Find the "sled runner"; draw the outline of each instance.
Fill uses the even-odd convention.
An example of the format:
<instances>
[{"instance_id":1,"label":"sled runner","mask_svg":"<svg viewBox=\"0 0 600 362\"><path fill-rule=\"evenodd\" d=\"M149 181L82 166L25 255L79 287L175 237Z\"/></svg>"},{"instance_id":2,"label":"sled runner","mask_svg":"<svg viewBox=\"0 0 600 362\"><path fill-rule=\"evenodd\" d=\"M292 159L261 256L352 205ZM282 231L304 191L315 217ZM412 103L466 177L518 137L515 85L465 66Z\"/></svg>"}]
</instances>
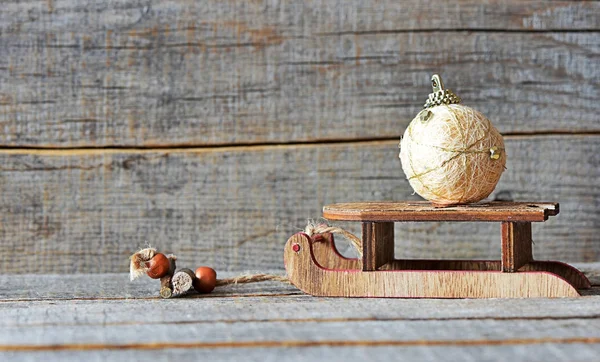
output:
<instances>
[{"instance_id":1,"label":"sled runner","mask_svg":"<svg viewBox=\"0 0 600 362\"><path fill-rule=\"evenodd\" d=\"M533 259L531 223L545 221L559 212L559 205L555 203L496 202L440 208L435 208L428 202L374 202L348 203L329 205L323 208L324 219L339 221L353 221L362 223L362 258L346 258L337 251L332 234L318 234L311 237L304 233L295 234L286 243L284 257L287 274L292 283L306 293L317 296L340 297L453 298L512 298L535 297L576 297L580 295L578 289L590 288L590 282L580 271L573 267L557 261L537 261ZM501 260L398 260L394 258L394 222L501 222Z\"/></svg>"}]
</instances>

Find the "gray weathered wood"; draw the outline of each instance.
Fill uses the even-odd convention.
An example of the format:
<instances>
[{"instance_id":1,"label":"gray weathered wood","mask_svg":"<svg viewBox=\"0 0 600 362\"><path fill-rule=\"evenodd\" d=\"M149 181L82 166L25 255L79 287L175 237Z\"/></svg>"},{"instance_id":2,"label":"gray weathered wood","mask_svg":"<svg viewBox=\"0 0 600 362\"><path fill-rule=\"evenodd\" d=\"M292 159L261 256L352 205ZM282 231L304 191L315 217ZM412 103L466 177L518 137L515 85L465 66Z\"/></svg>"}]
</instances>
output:
<instances>
[{"instance_id":1,"label":"gray weathered wood","mask_svg":"<svg viewBox=\"0 0 600 362\"><path fill-rule=\"evenodd\" d=\"M475 0L461 0L455 3L422 2L413 4L388 0L371 3L356 1L341 3L329 0L307 3L299 0L287 1L255 1L250 3L243 1L216 2L200 1L190 3L183 0L158 1L150 0L139 2L128 0L77 1L69 0L55 0L48 2L4 0L0 21L2 32L17 31L39 33L51 27L63 31L83 30L93 32L101 32L108 29L126 31L149 20L159 27L181 23L198 21L207 27L201 29L209 33L211 24L229 24L233 26L243 23L252 29L265 25L288 25L292 28L306 28L317 33L340 32L400 31L419 30L512 30L535 31L572 30L597 30L600 26L597 12L599 5L589 1L554 1L550 3L532 0L503 0L485 3ZM325 21L325 16L332 20Z\"/></svg>"},{"instance_id":2,"label":"gray weathered wood","mask_svg":"<svg viewBox=\"0 0 600 362\"><path fill-rule=\"evenodd\" d=\"M34 151L6 150L0 153L0 231L0 270L4 273L26 273L123 272L128 270L128 256L147 242L163 251L178 254L183 266L209 265L219 270L245 270L283 269L283 245L291 235L305 226L306 218L320 218L322 205L352 201L416 199L401 170L397 154L397 142L361 142L345 144L147 151L134 150L88 151ZM554 136L550 137L508 137L506 143L509 156L506 170L492 198L522 201L552 200L560 203L561 214L533 228L534 256L537 260L596 261L600 258L600 242L598 230L600 189L599 142L597 136ZM499 258L500 225L495 223L409 223L396 226L396 257L401 258ZM360 223L339 223L356 234L360 235Z\"/></svg>"},{"instance_id":3,"label":"gray weathered wood","mask_svg":"<svg viewBox=\"0 0 600 362\"><path fill-rule=\"evenodd\" d=\"M587 276L593 286L594 285L600 286L600 263L572 263L572 265L576 267Z\"/></svg>"},{"instance_id":4,"label":"gray weathered wood","mask_svg":"<svg viewBox=\"0 0 600 362\"><path fill-rule=\"evenodd\" d=\"M101 1L94 4L68 0L44 2L4 2L0 18L0 122L3 126L0 143L7 146L68 147L209 145L362 139L399 137L410 120L417 114L431 89L428 81L432 73L441 72L448 86L460 94L466 103L487 114L502 132L598 132L599 94L597 58L600 5L596 1L546 2L507 0L485 4L478 1L461 1L459 5L434 2L386 2L342 4L332 0L306 4L300 1L218 2Z\"/></svg>"},{"instance_id":5,"label":"gray weathered wood","mask_svg":"<svg viewBox=\"0 0 600 362\"><path fill-rule=\"evenodd\" d=\"M482 345L515 344L543 344L545 339L550 343L575 343L586 344L585 338L589 338L588 344L600 344L600 318L542 319L526 319L522 321L486 319L480 320L380 321L376 320L358 321L294 321L278 320L255 323L238 322L214 323L207 329L204 324L163 322L144 327L136 322L144 317L144 313L138 312L136 316L130 316L125 320L133 323L89 325L79 323L61 328L63 333L48 333L49 327L43 325L0 327L0 351L13 351L24 345L21 350L34 351L36 346L43 351L61 349L54 346L63 344L68 351L70 345L81 346L91 345L90 351L106 347L116 349L144 349L145 345L162 344L166 349L171 344L180 344L188 348L235 348L255 345L259 347L308 346L312 344L326 346L345 344L350 346L376 344L380 340L384 346L408 346L427 345L428 340L433 345L477 345L479 340ZM267 301L262 307L273 307ZM65 337L64 333L68 334L68 343ZM164 306L156 306L162 310Z\"/></svg>"},{"instance_id":6,"label":"gray weathered wood","mask_svg":"<svg viewBox=\"0 0 600 362\"><path fill-rule=\"evenodd\" d=\"M480 362L484 357L486 362L497 361L530 362L534 356L541 361L572 361L583 362L594 361L600 352L600 344L558 344L545 343L532 345L476 346L395 346L378 346L366 345L358 347L346 346L281 347L265 348L232 348L208 349L174 348L142 350L138 349L126 350L67 351L43 351L43 361L101 361L180 361L195 360L209 356L211 361L238 361L242 360L250 362L311 361L348 362L353 361L382 360L431 361L458 360L467 362ZM17 352L0 352L0 357L10 361L23 361L40 362L40 352L21 353Z\"/></svg>"},{"instance_id":7,"label":"gray weathered wood","mask_svg":"<svg viewBox=\"0 0 600 362\"><path fill-rule=\"evenodd\" d=\"M568 354L569 360L590 360L600 349L600 315L597 308L600 290L595 286L586 297L571 299L464 300L358 299L318 298L306 295L289 295L292 287L277 283L232 286L214 295L165 300L148 298L158 292L158 281L145 278L129 284L126 274L56 275L1 275L0 314L0 358L31 360L42 351L45 360L90 360L128 358L160 361L180 357L197 357L208 353L214 360L233 360L244 356L244 360L313 360L318 356L331 356L332 362L367 356L381 358L393 354L395 359L417 356L426 361L451 356L457 360L471 360L469 356L491 355L486 360L502 360L508 356L518 361L531 360L531 353L553 360ZM592 278L598 274L598 263L580 265ZM32 299L23 299L20 290L30 290ZM89 295L88 299L79 298L80 293ZM232 277L234 273L223 273L223 277Z\"/></svg>"},{"instance_id":8,"label":"gray weathered wood","mask_svg":"<svg viewBox=\"0 0 600 362\"><path fill-rule=\"evenodd\" d=\"M159 281L144 277L129 283L127 274L112 273L112 274L70 274L65 275L53 274L24 274L20 275L6 274L0 275L0 302L32 301L87 300L93 301L94 299L113 300L136 298L137 299L158 299ZM249 297L259 293L280 293L289 296L296 296L301 293L293 286L286 283L276 282L264 282L238 285L221 286L209 295L198 295L199 298L221 296L238 296L242 294ZM600 286L600 262L595 263L577 263L573 265L584 272L593 286ZM239 275L239 272L222 272L218 271L218 278L225 278ZM274 270L269 272L280 275L285 275L281 270ZM556 300L550 300L546 302L561 306ZM497 313L508 313L506 317L515 311L508 310ZM406 311L406 316L414 315L414 311ZM372 299L384 304L386 299ZM596 288L591 294L598 294ZM474 299L471 303L481 303ZM584 299L578 298L568 303L578 300ZM261 272L268 272L264 268ZM500 300L495 300L501 303L505 303ZM541 303L543 299L537 299ZM513 299L511 303L517 303Z\"/></svg>"}]
</instances>

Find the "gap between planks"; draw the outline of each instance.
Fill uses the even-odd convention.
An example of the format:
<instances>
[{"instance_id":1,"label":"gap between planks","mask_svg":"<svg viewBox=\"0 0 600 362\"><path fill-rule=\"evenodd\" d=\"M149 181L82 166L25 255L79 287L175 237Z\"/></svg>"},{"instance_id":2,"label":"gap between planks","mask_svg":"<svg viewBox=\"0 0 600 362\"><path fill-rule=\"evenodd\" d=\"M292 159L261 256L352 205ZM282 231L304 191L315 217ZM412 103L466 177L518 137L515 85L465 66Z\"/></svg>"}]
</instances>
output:
<instances>
[{"instance_id":1,"label":"gap between planks","mask_svg":"<svg viewBox=\"0 0 600 362\"><path fill-rule=\"evenodd\" d=\"M149 350L172 349L206 349L229 348L283 348L334 347L394 347L441 346L456 347L479 346L506 346L552 344L600 344L600 338L594 337L573 337L571 338L537 338L507 339L453 340L415 340L401 341L397 340L367 341L362 340L354 341L337 340L307 341L292 340L280 341L219 342L162 343L158 342L122 344L70 344L58 345L52 344L42 345L0 345L0 352L28 352L51 351L81 351L104 350Z\"/></svg>"},{"instance_id":2,"label":"gap between planks","mask_svg":"<svg viewBox=\"0 0 600 362\"><path fill-rule=\"evenodd\" d=\"M319 139L314 140L283 142L243 143L212 144L204 145L182 143L178 144L164 144L132 146L115 146L61 147L49 145L45 146L32 146L26 145L17 147L0 145L0 155L28 155L51 156L71 156L105 154L121 154L125 153L138 154L143 154L160 152L179 153L207 153L217 151L225 152L232 151L257 151L280 148L310 148L323 146L355 144L357 145L366 144L370 145L385 144L392 142L399 142L401 135L391 137L373 138L361 138ZM528 138L565 136L563 137L589 137L600 136L600 131L577 132L563 131L550 131L546 132L512 132L503 134L504 140Z\"/></svg>"},{"instance_id":3,"label":"gap between planks","mask_svg":"<svg viewBox=\"0 0 600 362\"><path fill-rule=\"evenodd\" d=\"M320 32L313 34L316 36L326 36L363 35L392 34L396 34L409 33L413 34L424 33L504 33L522 33L526 34L531 33L596 33L600 32L600 28L563 29L558 28L540 29L513 29L491 28L422 28L420 29L386 29L374 30L352 31L326 32Z\"/></svg>"}]
</instances>

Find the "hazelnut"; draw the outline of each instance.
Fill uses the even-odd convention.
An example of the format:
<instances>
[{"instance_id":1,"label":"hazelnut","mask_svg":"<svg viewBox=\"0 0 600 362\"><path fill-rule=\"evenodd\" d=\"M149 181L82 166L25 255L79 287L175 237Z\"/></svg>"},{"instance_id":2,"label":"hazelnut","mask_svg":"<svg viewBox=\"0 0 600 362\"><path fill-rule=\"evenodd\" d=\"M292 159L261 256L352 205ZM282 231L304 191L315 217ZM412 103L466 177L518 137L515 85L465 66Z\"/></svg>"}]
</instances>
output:
<instances>
[{"instance_id":1,"label":"hazelnut","mask_svg":"<svg viewBox=\"0 0 600 362\"><path fill-rule=\"evenodd\" d=\"M215 289L216 283L216 279L217 275L215 270L209 267L202 266L196 269L195 272L196 279L194 280L193 285L194 289L200 293L209 293Z\"/></svg>"},{"instance_id":2,"label":"hazelnut","mask_svg":"<svg viewBox=\"0 0 600 362\"><path fill-rule=\"evenodd\" d=\"M157 253L156 255L147 262L145 263L148 268L147 275L151 278L155 279L159 279L163 277L169 273L170 267L170 261L165 255L161 253Z\"/></svg>"}]
</instances>

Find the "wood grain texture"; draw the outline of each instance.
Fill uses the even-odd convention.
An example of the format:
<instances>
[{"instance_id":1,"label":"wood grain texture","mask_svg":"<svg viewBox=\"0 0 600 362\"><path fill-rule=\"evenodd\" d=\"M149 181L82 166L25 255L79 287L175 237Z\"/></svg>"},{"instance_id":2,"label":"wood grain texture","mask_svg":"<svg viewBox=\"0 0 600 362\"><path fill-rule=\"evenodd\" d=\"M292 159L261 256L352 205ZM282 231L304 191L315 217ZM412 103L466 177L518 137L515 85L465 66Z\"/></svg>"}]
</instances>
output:
<instances>
[{"instance_id":1,"label":"wood grain texture","mask_svg":"<svg viewBox=\"0 0 600 362\"><path fill-rule=\"evenodd\" d=\"M248 270L283 269L282 254L285 241L306 224L306 218L320 218L322 205L353 200L416 200L401 170L397 156L397 142L361 142L345 144L149 151L133 150L22 151L9 149L0 153L0 270L4 273L22 273L29 270L39 273L110 272L127 270L129 256L147 242L164 252L177 254L179 266L209 265L219 270ZM596 261L600 259L600 246L598 230L600 189L596 180L600 177L599 143L597 136L507 137L508 167L492 197L498 199L529 200L557 200L562 213L542 224L534 226L534 253L537 260ZM396 226L396 256L400 258L499 259L499 225L483 223L411 223ZM338 224L359 235L360 224Z\"/></svg>"},{"instance_id":2,"label":"wood grain texture","mask_svg":"<svg viewBox=\"0 0 600 362\"><path fill-rule=\"evenodd\" d=\"M464 270L388 270L374 271L368 267L361 270L333 270L322 267L317 260L323 256L314 254L309 237L305 234L299 233L292 236L287 242L284 257L287 276L294 285L306 293L314 296L335 297L373 297L396 298L554 298L577 297L581 294L566 281L558 276L550 273L533 271L529 272L507 273L498 271ZM300 245L299 251L293 250L292 245Z\"/></svg>"},{"instance_id":3,"label":"wood grain texture","mask_svg":"<svg viewBox=\"0 0 600 362\"><path fill-rule=\"evenodd\" d=\"M512 328L514 321L472 321L468 323L460 321L406 322L388 323L384 321L371 321L350 323L322 321L316 327L313 321L287 323L283 321L253 325L254 333L247 333L251 326L244 323L216 324L208 328L200 328L193 324L174 325L165 323L142 329L137 326L104 326L100 328L85 326L74 326L68 329L70 343L61 343L66 338L56 333L48 333L44 327L12 328L0 335L6 344L0 347L2 351L40 352L58 350L85 350L94 351L104 349L137 350L158 350L172 348L183 348L207 350L218 348L251 348L357 346L415 347L425 345L439 345L449 347L499 345L511 345L567 344L571 343L588 344L600 344L598 319L575 319L554 321L525 321ZM353 329L351 333L340 333L342 327ZM533 328L541 330L531 337ZM560 331L562 335L553 335L553 331ZM23 340L30 342L25 344L19 344ZM460 327L471 327L464 331ZM423 339L413 338L416 334ZM576 334L587 333L582 337ZM488 329L497 331L484 332Z\"/></svg>"},{"instance_id":4,"label":"wood grain texture","mask_svg":"<svg viewBox=\"0 0 600 362\"><path fill-rule=\"evenodd\" d=\"M394 235L394 223L364 222L362 226L362 270L367 271L374 271L386 264L394 259L394 244L395 240Z\"/></svg>"},{"instance_id":5,"label":"wood grain texture","mask_svg":"<svg viewBox=\"0 0 600 362\"><path fill-rule=\"evenodd\" d=\"M598 344L600 340L598 333L600 322L596 319L575 319L570 320L526 321L519 323L512 321L433 321L429 322L415 321L390 323L385 321L358 321L353 323L321 321L293 322L280 321L253 324L239 323L217 323L207 328L193 324L174 324L166 323L156 324L149 328L141 328L135 325L107 325L100 328L88 326L73 326L65 330L69 332L69 343L64 343L66 338L57 333L47 333L46 327L17 327L2 330L1 338L6 342L0 349L4 351L40 352L58 350L83 350L94 351L102 349L139 350L158 350L172 348L194 348L204 350L223 348L250 348L358 346L413 347L427 345L453 347L468 347L474 345L537 345L546 343L555 344ZM340 333L342 327L351 328L352 332ZM536 329L540 329L536 334L531 331ZM23 340L30 343L19 344ZM255 333L248 333L249 328ZM561 335L552 334L560 331Z\"/></svg>"},{"instance_id":6,"label":"wood grain texture","mask_svg":"<svg viewBox=\"0 0 600 362\"><path fill-rule=\"evenodd\" d=\"M520 268L533 260L532 251L532 239L531 222L502 222L501 233L502 271L507 272L516 272Z\"/></svg>"},{"instance_id":7,"label":"wood grain texture","mask_svg":"<svg viewBox=\"0 0 600 362\"><path fill-rule=\"evenodd\" d=\"M250 361L288 360L299 361L320 359L323 355L332 361L362 360L383 357L399 359L439 360L449 356L459 361L489 355L488 361L503 360L508 356L517 361L530 361L532 354L553 360L568 354L570 360L594 360L600 350L600 318L597 307L600 292L597 287L589 296L575 299L457 300L379 300L318 298L305 295L284 295L291 287L278 283L263 283L233 287L215 297L161 300L155 298L159 282L146 278L129 283L127 274L56 275L0 275L0 288L7 288L0 295L0 358L12 360L39 360L42 352L45 360L98 360L126 358L134 360L165 360L210 354L213 360L239 360L241 356ZM599 273L597 263L580 266L590 271L590 277ZM104 299L77 299L79 293ZM31 299L21 299L25 290L29 291ZM233 273L223 273L223 277L233 277Z\"/></svg>"},{"instance_id":8,"label":"wood grain texture","mask_svg":"<svg viewBox=\"0 0 600 362\"><path fill-rule=\"evenodd\" d=\"M541 222L546 221L548 217L559 214L559 203L521 202L497 201L447 207L434 207L430 201L415 201L411 202L399 201L362 202L358 201L323 206L323 217L329 220L342 221L370 221L374 222L381 221L399 222L418 221L474 221L488 222L499 221L513 221Z\"/></svg>"},{"instance_id":9,"label":"wood grain texture","mask_svg":"<svg viewBox=\"0 0 600 362\"><path fill-rule=\"evenodd\" d=\"M428 345L414 346L353 346L347 345L342 347L336 346L315 345L311 347L272 347L268 349L260 348L226 348L203 350L196 348L167 348L160 350L145 350L135 349L131 350L107 349L91 351L44 351L44 361L102 361L113 360L142 361L153 360L157 361L196 360L199 354L209 353L212 361L239 361L241 357L246 361L252 362L277 361L313 361L322 359L329 361L362 361L374 358L385 360L434 361L444 360L448 358L464 360L468 360L474 356L489 356L485 361L499 361L530 362L532 354L544 361L559 360L567 355L570 361L583 362L593 361L600 352L600 344L556 343L539 339L536 344L523 345L483 346L432 346ZM0 352L0 358L31 362L39 361L40 352Z\"/></svg>"},{"instance_id":10,"label":"wood grain texture","mask_svg":"<svg viewBox=\"0 0 600 362\"><path fill-rule=\"evenodd\" d=\"M316 298L302 293L292 285L276 282L269 282L220 287L209 295L191 295L181 299L162 299L158 297L159 281L143 278L130 282L127 273L79 274L68 275L46 274L0 275L0 312L4 318L0 319L0 326L50 324L55 325L81 323L93 325L104 323L115 324L120 320L130 316L134 311L164 305L164 314L150 313L136 324L150 324L166 319L174 323L195 322L201 323L238 322L276 319L278 311L261 307L260 302L277 302L288 305L289 318L301 320L311 318L324 319L328 317L344 319L434 320L453 319L547 319L594 318L599 316L597 306L593 303L600 294L600 263L579 263L576 267L586 270L586 274L595 285L588 295L582 298L564 299L467 300L426 299L419 302L407 299L370 299L367 308L360 308L365 301L360 299ZM126 308L107 314L105 309L122 303ZM235 308L235 314L218 314L219 307ZM219 277L225 278L238 276L240 272L222 272ZM17 305L28 305L32 312L24 315ZM198 313L186 313L192 306L198 309ZM72 307L73 305L87 306L89 311ZM338 308L342 304L348 305L348 309ZM54 306L52 312L47 312L48 306ZM266 271L282 275L280 271Z\"/></svg>"},{"instance_id":11,"label":"wood grain texture","mask_svg":"<svg viewBox=\"0 0 600 362\"><path fill-rule=\"evenodd\" d=\"M430 90L429 80L432 73L441 73L449 86L470 105L487 115L503 133L544 132L598 132L599 95L598 36L600 29L600 4L590 1L561 1L551 2L507 0L486 3L470 0L454 4L384 1L375 3L353 2L348 4L330 0L307 3L300 1L240 1L216 2L105 0L93 3L68 0L53 0L49 2L4 2L0 18L0 122L3 126L0 145L14 147L148 147L182 145L220 145L364 139L399 137L410 120L418 113Z\"/></svg>"}]
</instances>

